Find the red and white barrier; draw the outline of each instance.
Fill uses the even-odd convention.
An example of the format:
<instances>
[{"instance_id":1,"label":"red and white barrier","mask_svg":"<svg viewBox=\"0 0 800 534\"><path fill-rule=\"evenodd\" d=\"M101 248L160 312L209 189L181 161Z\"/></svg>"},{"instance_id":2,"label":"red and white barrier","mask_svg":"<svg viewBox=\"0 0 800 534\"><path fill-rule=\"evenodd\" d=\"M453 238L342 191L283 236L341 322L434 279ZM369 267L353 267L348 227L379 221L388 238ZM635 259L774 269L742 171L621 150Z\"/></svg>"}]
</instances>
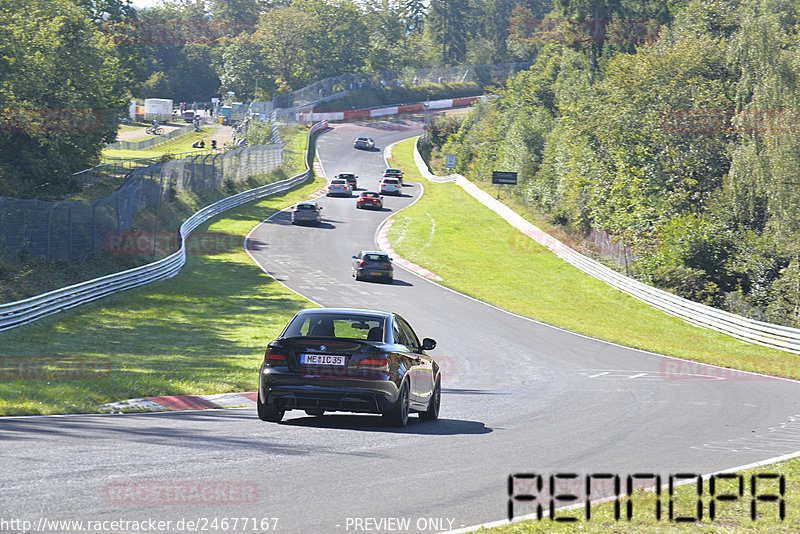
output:
<instances>
[{"instance_id":1,"label":"red and white barrier","mask_svg":"<svg viewBox=\"0 0 800 534\"><path fill-rule=\"evenodd\" d=\"M388 107L341 111L337 112L305 113L299 113L297 118L299 122L306 123L326 120L331 121L341 121L356 120L374 118L413 112L420 112L424 111L426 103L421 102L417 103ZM447 109L469 105L479 100L483 100L485 96L477 96L452 99L446 99L427 102L428 109L434 110Z\"/></svg>"}]
</instances>

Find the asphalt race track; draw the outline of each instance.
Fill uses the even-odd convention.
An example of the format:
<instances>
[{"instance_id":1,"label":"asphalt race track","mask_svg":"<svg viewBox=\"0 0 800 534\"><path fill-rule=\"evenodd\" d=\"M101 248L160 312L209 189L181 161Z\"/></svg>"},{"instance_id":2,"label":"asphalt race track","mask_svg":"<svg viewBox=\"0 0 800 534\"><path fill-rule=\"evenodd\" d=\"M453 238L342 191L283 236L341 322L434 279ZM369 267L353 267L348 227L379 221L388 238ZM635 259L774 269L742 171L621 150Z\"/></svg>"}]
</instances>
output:
<instances>
[{"instance_id":1,"label":"asphalt race track","mask_svg":"<svg viewBox=\"0 0 800 534\"><path fill-rule=\"evenodd\" d=\"M359 250L375 248L375 233L381 222L422 194L420 184L407 184L400 198L385 197L385 211L356 210L354 198L321 198L323 222L319 228L291 226L287 211L277 214L253 230L247 245L257 262L281 283L323 306L362 307L396 311L409 320L419 336L436 338L438 345L431 353L445 368L440 421L423 422L413 415L406 429L386 428L379 416L340 414L310 417L301 412L288 412L282 424L261 423L252 409L112 416L0 418L3 467L0 477L0 517L103 520L126 519L172 521L223 518L278 518L276 532L318 533L368 531L436 532L505 518L509 473L558 473L707 473L751 463L800 450L800 383L756 375L709 372L694 364L695 375L674 377L681 361L598 341L517 317L455 293L398 268L393 285L353 281L350 257ZM382 151L356 151L351 144L356 135L373 136L379 149L420 132L419 122L341 125L319 137L318 152L327 177L346 170L358 174L360 190L376 188L384 163ZM171 483L188 491L202 483L216 487L217 497L199 504L164 494ZM387 518L409 518L406 530ZM126 498L132 487L144 493L136 498Z\"/></svg>"}]
</instances>

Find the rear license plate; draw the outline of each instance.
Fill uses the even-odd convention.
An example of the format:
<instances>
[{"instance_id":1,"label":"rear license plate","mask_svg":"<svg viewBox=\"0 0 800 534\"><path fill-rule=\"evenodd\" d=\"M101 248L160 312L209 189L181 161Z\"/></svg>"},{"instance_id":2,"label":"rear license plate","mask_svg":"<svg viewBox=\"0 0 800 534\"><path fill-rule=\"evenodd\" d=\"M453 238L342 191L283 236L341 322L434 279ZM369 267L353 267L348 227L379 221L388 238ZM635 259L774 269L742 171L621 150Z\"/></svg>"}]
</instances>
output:
<instances>
[{"instance_id":1,"label":"rear license plate","mask_svg":"<svg viewBox=\"0 0 800 534\"><path fill-rule=\"evenodd\" d=\"M381 272L371 271L369 274L373 276L380 276L384 273Z\"/></svg>"},{"instance_id":2,"label":"rear license plate","mask_svg":"<svg viewBox=\"0 0 800 534\"><path fill-rule=\"evenodd\" d=\"M301 365L322 365L345 366L346 362L346 357L342 355L316 354L301 354Z\"/></svg>"}]
</instances>

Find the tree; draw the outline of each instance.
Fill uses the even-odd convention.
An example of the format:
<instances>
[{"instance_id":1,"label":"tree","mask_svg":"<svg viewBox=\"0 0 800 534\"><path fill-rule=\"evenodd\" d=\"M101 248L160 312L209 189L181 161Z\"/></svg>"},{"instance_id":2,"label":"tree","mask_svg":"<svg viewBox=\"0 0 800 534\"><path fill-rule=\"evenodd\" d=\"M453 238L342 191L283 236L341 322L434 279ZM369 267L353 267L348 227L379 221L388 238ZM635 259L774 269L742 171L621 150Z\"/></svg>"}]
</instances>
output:
<instances>
[{"instance_id":1,"label":"tree","mask_svg":"<svg viewBox=\"0 0 800 534\"><path fill-rule=\"evenodd\" d=\"M6 189L0 195L17 195L31 193L34 186L48 182L57 188L69 189L71 173L95 164L105 143L115 140L119 115L125 108L125 82L113 49L81 8L67 0L3 0L4 5L0 12L0 27L5 34L1 61L3 89L0 93L0 184Z\"/></svg>"},{"instance_id":2,"label":"tree","mask_svg":"<svg viewBox=\"0 0 800 534\"><path fill-rule=\"evenodd\" d=\"M467 43L474 33L474 9L468 0L431 0L427 22L427 28L431 33L435 42L441 47L441 62L443 66L458 64L465 58L467 51Z\"/></svg>"},{"instance_id":3,"label":"tree","mask_svg":"<svg viewBox=\"0 0 800 534\"><path fill-rule=\"evenodd\" d=\"M369 31L362 17L362 11L352 0L294 0L290 6L314 17L317 27L311 38L311 53L308 63L311 79L323 79L327 77L356 72L364 67L369 53Z\"/></svg>"},{"instance_id":4,"label":"tree","mask_svg":"<svg viewBox=\"0 0 800 534\"><path fill-rule=\"evenodd\" d=\"M426 14L426 8L424 2L421 0L406 0L404 7L404 18L406 31L409 32L422 33Z\"/></svg>"}]
</instances>

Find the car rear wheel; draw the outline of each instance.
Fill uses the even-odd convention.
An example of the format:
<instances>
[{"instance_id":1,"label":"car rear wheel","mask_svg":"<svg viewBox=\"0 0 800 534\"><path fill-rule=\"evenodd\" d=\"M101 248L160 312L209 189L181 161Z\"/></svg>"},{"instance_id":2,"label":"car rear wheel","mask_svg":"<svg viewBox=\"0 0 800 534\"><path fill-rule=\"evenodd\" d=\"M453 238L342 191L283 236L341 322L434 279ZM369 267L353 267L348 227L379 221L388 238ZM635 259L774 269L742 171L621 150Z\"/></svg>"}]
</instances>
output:
<instances>
[{"instance_id":1,"label":"car rear wheel","mask_svg":"<svg viewBox=\"0 0 800 534\"><path fill-rule=\"evenodd\" d=\"M263 404L259 395L257 398L257 409L259 418L263 421L274 422L281 422L286 410L280 409L276 406Z\"/></svg>"},{"instance_id":2,"label":"car rear wheel","mask_svg":"<svg viewBox=\"0 0 800 534\"><path fill-rule=\"evenodd\" d=\"M437 380L434 389L432 397L429 403L428 409L424 412L419 412L419 417L424 420L434 420L438 419L440 406L441 394L441 385L439 380Z\"/></svg>"},{"instance_id":3,"label":"car rear wheel","mask_svg":"<svg viewBox=\"0 0 800 534\"><path fill-rule=\"evenodd\" d=\"M315 416L320 417L318 416L323 416L325 412L321 409L308 409L304 411L306 412L305 413L310 416Z\"/></svg>"},{"instance_id":4,"label":"car rear wheel","mask_svg":"<svg viewBox=\"0 0 800 534\"><path fill-rule=\"evenodd\" d=\"M407 425L409 412L409 390L408 383L404 382L400 390L397 401L391 411L383 415L390 425L400 427L404 427Z\"/></svg>"}]
</instances>

